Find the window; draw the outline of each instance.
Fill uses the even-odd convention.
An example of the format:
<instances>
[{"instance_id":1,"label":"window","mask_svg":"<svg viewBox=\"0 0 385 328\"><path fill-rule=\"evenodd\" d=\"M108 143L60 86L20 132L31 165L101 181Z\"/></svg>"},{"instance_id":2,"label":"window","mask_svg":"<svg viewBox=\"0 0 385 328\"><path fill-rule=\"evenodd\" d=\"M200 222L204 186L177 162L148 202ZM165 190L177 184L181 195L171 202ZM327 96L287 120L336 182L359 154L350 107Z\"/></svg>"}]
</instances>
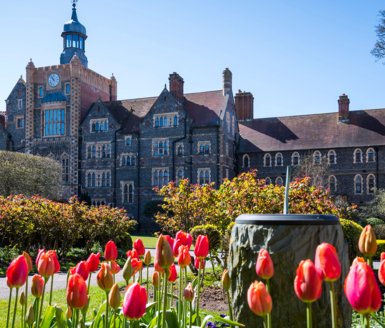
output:
<instances>
[{"instance_id":1,"label":"window","mask_svg":"<svg viewBox=\"0 0 385 328\"><path fill-rule=\"evenodd\" d=\"M152 183L153 187L157 187L159 188L165 185L169 182L169 169L167 168L153 168L152 171Z\"/></svg>"},{"instance_id":2,"label":"window","mask_svg":"<svg viewBox=\"0 0 385 328\"><path fill-rule=\"evenodd\" d=\"M336 152L333 150L329 150L328 153L328 165L334 164L338 163L337 162Z\"/></svg>"},{"instance_id":3,"label":"window","mask_svg":"<svg viewBox=\"0 0 385 328\"><path fill-rule=\"evenodd\" d=\"M65 83L65 88L64 92L65 90L65 95L70 95L71 90L71 86L70 83Z\"/></svg>"},{"instance_id":4,"label":"window","mask_svg":"<svg viewBox=\"0 0 385 328\"><path fill-rule=\"evenodd\" d=\"M277 185L282 186L283 185L283 181L282 176L281 178L280 176L276 178L275 183Z\"/></svg>"},{"instance_id":5,"label":"window","mask_svg":"<svg viewBox=\"0 0 385 328\"><path fill-rule=\"evenodd\" d=\"M180 181L181 180L184 178L184 168L177 168L176 175L176 183L178 184Z\"/></svg>"},{"instance_id":6,"label":"window","mask_svg":"<svg viewBox=\"0 0 385 328\"><path fill-rule=\"evenodd\" d=\"M266 167L271 167L271 155L268 153L267 152L264 156L263 161L263 166Z\"/></svg>"},{"instance_id":7,"label":"window","mask_svg":"<svg viewBox=\"0 0 385 328\"><path fill-rule=\"evenodd\" d=\"M159 114L155 114L153 117L153 127L158 128L166 128L175 127L179 125L179 117L178 113L172 112L174 113Z\"/></svg>"},{"instance_id":8,"label":"window","mask_svg":"<svg viewBox=\"0 0 385 328\"><path fill-rule=\"evenodd\" d=\"M69 181L69 156L67 153L63 153L61 156L62 175L62 180L64 183L68 183Z\"/></svg>"},{"instance_id":9,"label":"window","mask_svg":"<svg viewBox=\"0 0 385 328\"><path fill-rule=\"evenodd\" d=\"M104 119L91 119L90 122L90 131L93 132L107 132L109 127L108 126L108 119L106 118L102 118Z\"/></svg>"},{"instance_id":10,"label":"window","mask_svg":"<svg viewBox=\"0 0 385 328\"><path fill-rule=\"evenodd\" d=\"M20 116L21 117L15 117L16 121L16 127L17 129L21 129L25 127L25 122L24 117Z\"/></svg>"},{"instance_id":11,"label":"window","mask_svg":"<svg viewBox=\"0 0 385 328\"><path fill-rule=\"evenodd\" d=\"M44 110L43 119L43 123L44 131L43 129L44 136L55 136L64 135L65 133L65 110L63 109L46 109L48 110Z\"/></svg>"},{"instance_id":12,"label":"window","mask_svg":"<svg viewBox=\"0 0 385 328\"><path fill-rule=\"evenodd\" d=\"M99 187L110 187L111 185L111 174L110 170L91 170L86 172L86 186L90 188Z\"/></svg>"},{"instance_id":13,"label":"window","mask_svg":"<svg viewBox=\"0 0 385 328\"><path fill-rule=\"evenodd\" d=\"M93 207L94 206L105 206L106 204L106 203L105 199L93 199L91 203Z\"/></svg>"},{"instance_id":14,"label":"window","mask_svg":"<svg viewBox=\"0 0 385 328\"><path fill-rule=\"evenodd\" d=\"M184 145L181 143L177 143L176 146L176 152L177 156L183 156L184 154Z\"/></svg>"},{"instance_id":15,"label":"window","mask_svg":"<svg viewBox=\"0 0 385 328\"><path fill-rule=\"evenodd\" d=\"M314 179L314 185L317 187L321 187L323 184L322 177L321 177L317 175Z\"/></svg>"},{"instance_id":16,"label":"window","mask_svg":"<svg viewBox=\"0 0 385 328\"><path fill-rule=\"evenodd\" d=\"M88 159L99 158L97 159L111 158L111 143L107 142L99 143L101 142L97 143L87 143L87 152L86 156Z\"/></svg>"},{"instance_id":17,"label":"window","mask_svg":"<svg viewBox=\"0 0 385 328\"><path fill-rule=\"evenodd\" d=\"M362 163L363 159L362 157L362 153L361 149L358 148L354 150L353 157L353 163Z\"/></svg>"},{"instance_id":18,"label":"window","mask_svg":"<svg viewBox=\"0 0 385 328\"><path fill-rule=\"evenodd\" d=\"M321 155L320 151L316 150L318 151L314 151L313 156L313 164L316 165L320 165L321 163L321 159L322 155Z\"/></svg>"},{"instance_id":19,"label":"window","mask_svg":"<svg viewBox=\"0 0 385 328\"><path fill-rule=\"evenodd\" d=\"M277 153L275 156L275 166L283 166L283 158L282 153Z\"/></svg>"},{"instance_id":20,"label":"window","mask_svg":"<svg viewBox=\"0 0 385 328\"><path fill-rule=\"evenodd\" d=\"M370 173L367 177L367 194L374 194L376 190L376 180L375 175L371 174Z\"/></svg>"},{"instance_id":21,"label":"window","mask_svg":"<svg viewBox=\"0 0 385 328\"><path fill-rule=\"evenodd\" d=\"M366 152L366 161L367 163L371 163L376 161L376 154L374 149L372 148L368 148Z\"/></svg>"},{"instance_id":22,"label":"window","mask_svg":"<svg viewBox=\"0 0 385 328\"><path fill-rule=\"evenodd\" d=\"M121 157L120 166L135 166L136 164L136 156L133 154L122 154Z\"/></svg>"},{"instance_id":23,"label":"window","mask_svg":"<svg viewBox=\"0 0 385 328\"><path fill-rule=\"evenodd\" d=\"M328 177L328 189L332 192L336 192L337 190L337 180L335 176L333 175L332 175Z\"/></svg>"},{"instance_id":24,"label":"window","mask_svg":"<svg viewBox=\"0 0 385 328\"><path fill-rule=\"evenodd\" d=\"M169 155L169 140L167 139L153 139L152 142L152 146L153 156L156 157Z\"/></svg>"},{"instance_id":25,"label":"window","mask_svg":"<svg viewBox=\"0 0 385 328\"><path fill-rule=\"evenodd\" d=\"M362 176L358 174L354 178L354 193L357 194L362 194L363 192L363 180Z\"/></svg>"},{"instance_id":26,"label":"window","mask_svg":"<svg viewBox=\"0 0 385 328\"><path fill-rule=\"evenodd\" d=\"M246 155L243 155L243 163L242 167L245 168L250 168L250 158L248 154L244 154Z\"/></svg>"},{"instance_id":27,"label":"window","mask_svg":"<svg viewBox=\"0 0 385 328\"><path fill-rule=\"evenodd\" d=\"M291 161L293 166L297 166L300 165L300 156L298 152L294 152L291 157Z\"/></svg>"},{"instance_id":28,"label":"window","mask_svg":"<svg viewBox=\"0 0 385 328\"><path fill-rule=\"evenodd\" d=\"M202 155L205 155L210 154L211 150L211 142L209 141L199 141L198 144L198 153Z\"/></svg>"},{"instance_id":29,"label":"window","mask_svg":"<svg viewBox=\"0 0 385 328\"><path fill-rule=\"evenodd\" d=\"M44 94L44 90L43 86L38 86L38 92L37 97L39 98L43 98Z\"/></svg>"},{"instance_id":30,"label":"window","mask_svg":"<svg viewBox=\"0 0 385 328\"><path fill-rule=\"evenodd\" d=\"M266 177L265 180L265 185L270 185L272 182L270 177Z\"/></svg>"},{"instance_id":31,"label":"window","mask_svg":"<svg viewBox=\"0 0 385 328\"><path fill-rule=\"evenodd\" d=\"M23 109L23 99L17 99L17 105L19 110Z\"/></svg>"},{"instance_id":32,"label":"window","mask_svg":"<svg viewBox=\"0 0 385 328\"><path fill-rule=\"evenodd\" d=\"M124 181L126 182L121 182L122 198L122 204L127 203L131 204L134 203L134 182L132 181Z\"/></svg>"},{"instance_id":33,"label":"window","mask_svg":"<svg viewBox=\"0 0 385 328\"><path fill-rule=\"evenodd\" d=\"M126 137L125 135L125 145L127 146L131 146L132 144L132 137L131 135L127 135Z\"/></svg>"},{"instance_id":34,"label":"window","mask_svg":"<svg viewBox=\"0 0 385 328\"><path fill-rule=\"evenodd\" d=\"M203 184L207 184L211 182L211 169L209 168L198 168L197 179L198 177L198 184L203 185Z\"/></svg>"}]
</instances>

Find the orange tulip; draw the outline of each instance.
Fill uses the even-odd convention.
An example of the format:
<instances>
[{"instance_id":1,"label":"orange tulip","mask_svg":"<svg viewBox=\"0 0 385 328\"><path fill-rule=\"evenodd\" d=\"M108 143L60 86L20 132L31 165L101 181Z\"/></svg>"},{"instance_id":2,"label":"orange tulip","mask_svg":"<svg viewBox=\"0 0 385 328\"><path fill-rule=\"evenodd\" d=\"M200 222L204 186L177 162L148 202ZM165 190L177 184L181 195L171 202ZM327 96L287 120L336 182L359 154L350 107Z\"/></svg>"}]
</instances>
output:
<instances>
[{"instance_id":1,"label":"orange tulip","mask_svg":"<svg viewBox=\"0 0 385 328\"><path fill-rule=\"evenodd\" d=\"M67 303L71 308L76 309L81 309L87 305L88 301L87 286L85 281L80 274L76 273L75 274L70 276L67 287L67 294L66 292Z\"/></svg>"},{"instance_id":2,"label":"orange tulip","mask_svg":"<svg viewBox=\"0 0 385 328\"><path fill-rule=\"evenodd\" d=\"M223 272L221 280L222 286L225 291L229 291L231 283L228 270L229 269L225 269Z\"/></svg>"},{"instance_id":3,"label":"orange tulip","mask_svg":"<svg viewBox=\"0 0 385 328\"><path fill-rule=\"evenodd\" d=\"M97 271L100 263L100 254L99 252L97 253L91 253L88 258L87 260L87 264L88 266L89 272L93 272Z\"/></svg>"},{"instance_id":4,"label":"orange tulip","mask_svg":"<svg viewBox=\"0 0 385 328\"><path fill-rule=\"evenodd\" d=\"M97 274L97 283L100 288L105 291L108 291L112 288L113 284L113 276L112 274L110 265L107 263L102 263L100 269Z\"/></svg>"},{"instance_id":5,"label":"orange tulip","mask_svg":"<svg viewBox=\"0 0 385 328\"><path fill-rule=\"evenodd\" d=\"M109 295L108 300L111 307L111 308L116 309L118 309L120 305L121 297L118 284L116 282L109 293Z\"/></svg>"},{"instance_id":6,"label":"orange tulip","mask_svg":"<svg viewBox=\"0 0 385 328\"><path fill-rule=\"evenodd\" d=\"M365 227L361 233L359 240L358 245L360 252L365 256L370 256L368 257L374 256L377 250L377 244L375 234L370 224Z\"/></svg>"},{"instance_id":7,"label":"orange tulip","mask_svg":"<svg viewBox=\"0 0 385 328\"><path fill-rule=\"evenodd\" d=\"M269 293L266 288L265 283L256 281L251 284L248 290L247 295L247 299L250 310L255 314L259 316L265 316L271 312L272 308L272 299Z\"/></svg>"},{"instance_id":8,"label":"orange tulip","mask_svg":"<svg viewBox=\"0 0 385 328\"><path fill-rule=\"evenodd\" d=\"M209 241L207 236L205 235L199 235L197 238L195 245L194 252L195 256L197 257L204 258L208 256L209 250Z\"/></svg>"},{"instance_id":9,"label":"orange tulip","mask_svg":"<svg viewBox=\"0 0 385 328\"><path fill-rule=\"evenodd\" d=\"M112 274L116 274L119 273L120 269L120 268L119 264L115 261L111 261L110 264L111 268L111 272Z\"/></svg>"},{"instance_id":10,"label":"orange tulip","mask_svg":"<svg viewBox=\"0 0 385 328\"><path fill-rule=\"evenodd\" d=\"M31 272L33 268L32 259L28 253L24 251L23 252L22 254L26 259L28 267L28 272Z\"/></svg>"},{"instance_id":11,"label":"orange tulip","mask_svg":"<svg viewBox=\"0 0 385 328\"><path fill-rule=\"evenodd\" d=\"M136 239L133 245L134 248L137 252L139 256L139 257L144 255L145 253L145 248L143 243L141 239Z\"/></svg>"},{"instance_id":12,"label":"orange tulip","mask_svg":"<svg viewBox=\"0 0 385 328\"><path fill-rule=\"evenodd\" d=\"M169 269L169 272L168 281L173 282L175 282L176 281L178 277L175 264L172 264Z\"/></svg>"},{"instance_id":13,"label":"orange tulip","mask_svg":"<svg viewBox=\"0 0 385 328\"><path fill-rule=\"evenodd\" d=\"M118 255L118 251L115 243L111 240L109 241L108 241L105 247L104 256L105 260L108 261L114 261L116 260Z\"/></svg>"},{"instance_id":14,"label":"orange tulip","mask_svg":"<svg viewBox=\"0 0 385 328\"><path fill-rule=\"evenodd\" d=\"M134 249L127 251L126 253L127 259L128 257L135 258L139 259L139 255L137 251Z\"/></svg>"},{"instance_id":15,"label":"orange tulip","mask_svg":"<svg viewBox=\"0 0 385 328\"><path fill-rule=\"evenodd\" d=\"M192 286L191 281L184 290L183 293L183 295L186 301L191 302L193 301L194 297L194 290Z\"/></svg>"},{"instance_id":16,"label":"orange tulip","mask_svg":"<svg viewBox=\"0 0 385 328\"><path fill-rule=\"evenodd\" d=\"M179 248L178 255L179 253L178 260L178 264L181 268L185 268L186 266L190 265L191 261L191 255L190 257L189 247L185 245L181 245Z\"/></svg>"},{"instance_id":17,"label":"orange tulip","mask_svg":"<svg viewBox=\"0 0 385 328\"><path fill-rule=\"evenodd\" d=\"M315 261L315 266L317 270L321 275L325 281L334 281L340 278L341 272L341 265L338 256L337 252L333 245L327 243L323 243L318 246L316 250Z\"/></svg>"},{"instance_id":18,"label":"orange tulip","mask_svg":"<svg viewBox=\"0 0 385 328\"><path fill-rule=\"evenodd\" d=\"M141 270L143 266L142 261L136 258L134 258L131 260L131 264L133 269L133 275L134 275Z\"/></svg>"},{"instance_id":19,"label":"orange tulip","mask_svg":"<svg viewBox=\"0 0 385 328\"><path fill-rule=\"evenodd\" d=\"M21 287L25 283L28 276L28 266L26 258L22 255L20 255L10 263L10 264L6 271L6 280L8 287L12 288L16 287L17 288Z\"/></svg>"},{"instance_id":20,"label":"orange tulip","mask_svg":"<svg viewBox=\"0 0 385 328\"><path fill-rule=\"evenodd\" d=\"M39 298L42 296L44 285L44 278L40 275L36 274L32 277L32 281L31 292L34 297Z\"/></svg>"},{"instance_id":21,"label":"orange tulip","mask_svg":"<svg viewBox=\"0 0 385 328\"><path fill-rule=\"evenodd\" d=\"M146 288L142 287L137 283L135 283L130 286L126 292L123 303L122 309L124 316L132 320L137 320L141 318L145 314L146 310L147 297Z\"/></svg>"},{"instance_id":22,"label":"orange tulip","mask_svg":"<svg viewBox=\"0 0 385 328\"><path fill-rule=\"evenodd\" d=\"M311 260L307 259L300 262L300 263L297 269L294 284L294 289L297 296L301 301L310 303L315 301L320 298L322 290L322 277Z\"/></svg>"},{"instance_id":23,"label":"orange tulip","mask_svg":"<svg viewBox=\"0 0 385 328\"><path fill-rule=\"evenodd\" d=\"M43 277L47 277L51 276L56 273L60 270L60 265L57 258L56 251L52 250L47 251L47 252L43 250L42 252L39 252L38 259L38 266L37 264L39 274L43 276Z\"/></svg>"},{"instance_id":24,"label":"orange tulip","mask_svg":"<svg viewBox=\"0 0 385 328\"><path fill-rule=\"evenodd\" d=\"M274 266L272 260L268 251L264 249L260 249L256 265L256 271L257 275L263 279L267 279L265 280L271 279L274 274Z\"/></svg>"},{"instance_id":25,"label":"orange tulip","mask_svg":"<svg viewBox=\"0 0 385 328\"><path fill-rule=\"evenodd\" d=\"M167 269L173 264L174 260L172 249L165 236L161 235L160 235L157 242L154 262L155 270L159 272L164 272L165 269Z\"/></svg>"},{"instance_id":26,"label":"orange tulip","mask_svg":"<svg viewBox=\"0 0 385 328\"><path fill-rule=\"evenodd\" d=\"M159 272L155 271L154 272L152 276L152 283L155 288L158 288L160 284Z\"/></svg>"},{"instance_id":27,"label":"orange tulip","mask_svg":"<svg viewBox=\"0 0 385 328\"><path fill-rule=\"evenodd\" d=\"M144 263L147 267L148 266L151 264L152 255L151 257L151 252L148 250L147 250L144 257Z\"/></svg>"},{"instance_id":28,"label":"orange tulip","mask_svg":"<svg viewBox=\"0 0 385 328\"><path fill-rule=\"evenodd\" d=\"M182 231L178 231L176 234L173 245L173 253L176 258L179 254L180 245L181 246L187 246L189 250L192 244L192 236L188 233L186 233Z\"/></svg>"},{"instance_id":29,"label":"orange tulip","mask_svg":"<svg viewBox=\"0 0 385 328\"><path fill-rule=\"evenodd\" d=\"M80 261L76 266L76 267L71 269L70 272L71 274L75 274L76 273L80 274L85 281L88 279L89 273L88 265L86 261Z\"/></svg>"},{"instance_id":30,"label":"orange tulip","mask_svg":"<svg viewBox=\"0 0 385 328\"><path fill-rule=\"evenodd\" d=\"M346 297L354 310L361 314L372 313L378 311L381 305L382 299L381 301L382 296L373 271L371 267L367 264L363 258L357 257L353 262L349 272L344 283L344 289Z\"/></svg>"}]
</instances>

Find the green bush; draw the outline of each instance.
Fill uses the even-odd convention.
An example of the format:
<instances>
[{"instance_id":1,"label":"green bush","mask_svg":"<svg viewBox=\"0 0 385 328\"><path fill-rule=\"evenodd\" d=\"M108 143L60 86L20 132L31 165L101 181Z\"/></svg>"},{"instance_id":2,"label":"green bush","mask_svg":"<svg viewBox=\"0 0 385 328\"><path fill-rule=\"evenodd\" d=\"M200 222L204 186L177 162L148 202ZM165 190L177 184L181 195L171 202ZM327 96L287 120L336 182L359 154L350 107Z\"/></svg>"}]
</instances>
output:
<instances>
[{"instance_id":1,"label":"green bush","mask_svg":"<svg viewBox=\"0 0 385 328\"><path fill-rule=\"evenodd\" d=\"M385 221L381 219L372 217L373 218L369 218L365 220L365 223L371 225L373 227L377 225L381 225L385 224Z\"/></svg>"},{"instance_id":2,"label":"green bush","mask_svg":"<svg viewBox=\"0 0 385 328\"><path fill-rule=\"evenodd\" d=\"M207 235L207 236L209 240L210 249L210 253L214 255L218 253L217 252L221 245L221 234L217 227L213 225L209 224L205 225L202 225L196 226L190 230L190 234L191 234L194 240L196 240L199 235Z\"/></svg>"},{"instance_id":3,"label":"green bush","mask_svg":"<svg viewBox=\"0 0 385 328\"><path fill-rule=\"evenodd\" d=\"M377 240L377 251L374 257L375 260L379 260L380 258L381 253L384 252L385 252L385 240L379 240L381 239Z\"/></svg>"},{"instance_id":4,"label":"green bush","mask_svg":"<svg viewBox=\"0 0 385 328\"><path fill-rule=\"evenodd\" d=\"M384 240L385 238L385 224L380 224L372 227L377 239L380 240Z\"/></svg>"},{"instance_id":5,"label":"green bush","mask_svg":"<svg viewBox=\"0 0 385 328\"><path fill-rule=\"evenodd\" d=\"M348 243L349 255L350 263L355 257L360 255L358 247L358 241L361 233L363 229L359 224L353 221L345 219L340 219L341 226L344 233L344 236L347 243Z\"/></svg>"}]
</instances>

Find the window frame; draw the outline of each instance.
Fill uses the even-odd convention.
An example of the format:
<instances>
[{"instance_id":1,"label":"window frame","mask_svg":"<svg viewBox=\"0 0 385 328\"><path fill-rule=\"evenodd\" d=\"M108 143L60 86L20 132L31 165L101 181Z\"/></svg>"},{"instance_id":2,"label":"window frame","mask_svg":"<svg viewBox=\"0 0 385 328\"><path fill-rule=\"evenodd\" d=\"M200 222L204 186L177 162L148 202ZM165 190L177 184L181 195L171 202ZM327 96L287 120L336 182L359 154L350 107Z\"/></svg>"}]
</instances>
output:
<instances>
[{"instance_id":1,"label":"window frame","mask_svg":"<svg viewBox=\"0 0 385 328\"><path fill-rule=\"evenodd\" d=\"M364 191L363 190L363 179L362 175L358 174L357 173L354 177L354 194L357 195L362 195ZM357 192L357 189L358 183L359 181L360 191Z\"/></svg>"},{"instance_id":2,"label":"window frame","mask_svg":"<svg viewBox=\"0 0 385 328\"><path fill-rule=\"evenodd\" d=\"M271 167L272 165L272 158L270 153L265 153L263 157L263 167ZM268 164L270 165L267 165L267 159L269 162Z\"/></svg>"}]
</instances>

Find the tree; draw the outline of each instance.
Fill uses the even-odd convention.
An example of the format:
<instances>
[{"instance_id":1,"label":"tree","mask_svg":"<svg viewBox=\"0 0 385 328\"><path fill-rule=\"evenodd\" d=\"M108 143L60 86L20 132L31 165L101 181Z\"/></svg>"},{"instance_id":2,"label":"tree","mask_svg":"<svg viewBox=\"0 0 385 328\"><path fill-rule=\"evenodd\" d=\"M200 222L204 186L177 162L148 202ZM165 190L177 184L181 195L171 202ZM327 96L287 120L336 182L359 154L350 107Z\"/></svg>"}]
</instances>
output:
<instances>
[{"instance_id":1,"label":"tree","mask_svg":"<svg viewBox=\"0 0 385 328\"><path fill-rule=\"evenodd\" d=\"M368 202L363 206L360 209L360 213L363 218L381 218L379 219L385 220L385 190L378 190L375 195L373 200L369 202Z\"/></svg>"},{"instance_id":2,"label":"tree","mask_svg":"<svg viewBox=\"0 0 385 328\"><path fill-rule=\"evenodd\" d=\"M372 55L378 60L383 59L385 56L385 10L383 10L379 12L380 19L379 17L379 23L375 28L376 33L377 37L377 40L374 47L371 52Z\"/></svg>"},{"instance_id":3,"label":"tree","mask_svg":"<svg viewBox=\"0 0 385 328\"><path fill-rule=\"evenodd\" d=\"M7 196L11 194L23 194L29 196L36 194L53 199L57 199L60 197L61 185L61 168L58 162L49 158L42 157L19 153L14 152L0 151L0 195Z\"/></svg>"}]
</instances>

